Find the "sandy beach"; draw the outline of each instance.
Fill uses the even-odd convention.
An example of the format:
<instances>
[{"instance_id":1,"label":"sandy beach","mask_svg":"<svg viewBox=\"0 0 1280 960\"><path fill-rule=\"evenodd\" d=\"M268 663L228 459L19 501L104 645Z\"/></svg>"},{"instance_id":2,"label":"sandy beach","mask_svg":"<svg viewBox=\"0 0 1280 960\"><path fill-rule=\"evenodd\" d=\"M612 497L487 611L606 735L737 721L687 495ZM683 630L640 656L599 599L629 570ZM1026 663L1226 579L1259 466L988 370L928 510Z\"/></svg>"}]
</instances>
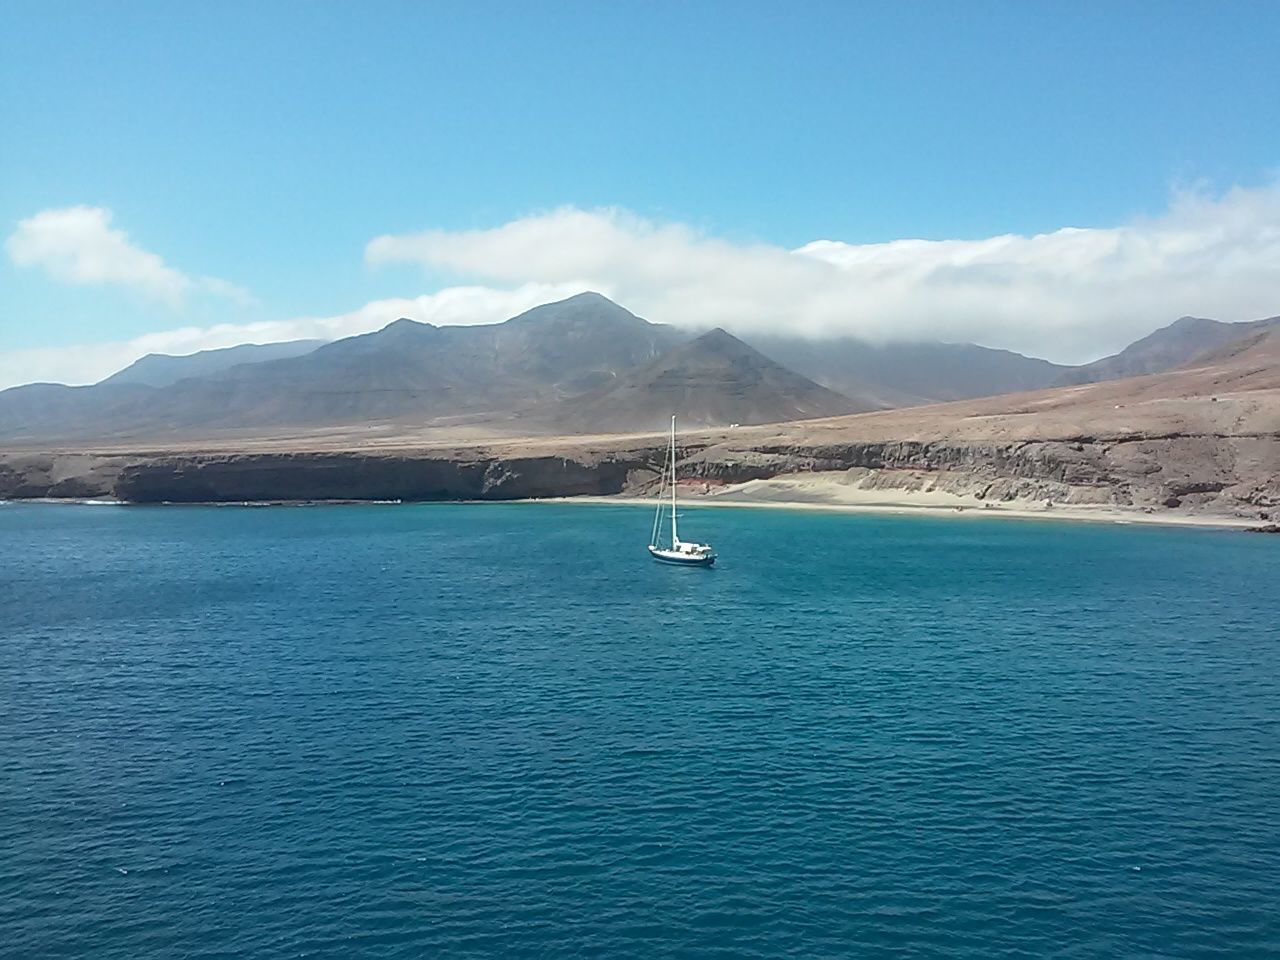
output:
<instances>
[{"instance_id":1,"label":"sandy beach","mask_svg":"<svg viewBox=\"0 0 1280 960\"><path fill-rule=\"evenodd\" d=\"M1042 500L1015 499L995 502L982 500L973 495L958 494L936 489L879 489L863 487L845 472L816 472L749 481L745 483L709 488L700 484L681 484L681 500L688 505L734 508L760 508L934 516L954 518L1001 518L1125 524L1150 524L1213 528L1245 529L1257 525L1257 521L1241 518L1180 513L1174 510L1147 511L1141 508L1126 508L1110 504L1054 503ZM623 495L552 498L543 502L653 506L654 498Z\"/></svg>"}]
</instances>

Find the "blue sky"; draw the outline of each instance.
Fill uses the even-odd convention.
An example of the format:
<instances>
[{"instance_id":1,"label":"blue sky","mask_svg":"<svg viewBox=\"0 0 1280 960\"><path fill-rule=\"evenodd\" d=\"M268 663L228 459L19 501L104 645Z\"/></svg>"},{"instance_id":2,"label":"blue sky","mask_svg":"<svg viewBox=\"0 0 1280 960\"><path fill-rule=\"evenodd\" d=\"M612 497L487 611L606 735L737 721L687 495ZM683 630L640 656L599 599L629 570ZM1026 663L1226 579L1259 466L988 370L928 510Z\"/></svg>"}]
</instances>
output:
<instances>
[{"instance_id":1,"label":"blue sky","mask_svg":"<svg viewBox=\"0 0 1280 960\"><path fill-rule=\"evenodd\" d=\"M7 237L40 212L82 207L110 212L94 229L124 232L129 248L148 252L191 281L180 296L158 296L123 277L58 274L45 247L0 259L0 350L25 363L35 350L124 341L167 330L338 316L385 298L412 298L461 285L532 293L582 281L638 297L649 316L667 300L605 263L522 271L444 252L369 257L367 246L375 237L486 231L560 210L625 212L624 231L650 236L676 224L687 242L789 251L819 239L856 247L904 239L963 240L1164 222L1186 193L1211 206L1241 187L1255 221L1240 245L1266 237L1280 164L1280 7L1273 3L628 4L512 3L8 4L0 15L0 222ZM947 319L945 303L929 302L939 334L981 337L1033 353L1088 354L1089 337L1036 336ZM875 327L876 300L850 306L850 331ZM1267 309L1255 298L1205 302L1227 312ZM1174 303L1143 304L1132 328L1151 323ZM834 320L797 315L798 327L828 333ZM910 334L929 327L908 317L892 321Z\"/></svg>"}]
</instances>

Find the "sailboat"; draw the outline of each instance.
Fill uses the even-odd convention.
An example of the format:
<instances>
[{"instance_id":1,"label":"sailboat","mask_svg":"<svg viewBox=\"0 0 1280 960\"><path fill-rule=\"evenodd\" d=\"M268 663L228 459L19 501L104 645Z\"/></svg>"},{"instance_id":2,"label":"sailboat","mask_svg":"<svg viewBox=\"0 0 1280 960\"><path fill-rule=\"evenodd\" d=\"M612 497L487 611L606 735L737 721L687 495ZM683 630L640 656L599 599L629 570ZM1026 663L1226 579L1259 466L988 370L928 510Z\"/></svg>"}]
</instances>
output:
<instances>
[{"instance_id":1,"label":"sailboat","mask_svg":"<svg viewBox=\"0 0 1280 960\"><path fill-rule=\"evenodd\" d=\"M668 471L664 465L650 543L648 549L652 557L661 562L689 566L712 566L717 558L711 545L681 541L678 535L677 518L676 418L672 416L669 455L670 471L669 475L671 491L670 507L671 517L671 542L669 547L660 544L663 525L662 516L665 505L664 490L668 477Z\"/></svg>"}]
</instances>

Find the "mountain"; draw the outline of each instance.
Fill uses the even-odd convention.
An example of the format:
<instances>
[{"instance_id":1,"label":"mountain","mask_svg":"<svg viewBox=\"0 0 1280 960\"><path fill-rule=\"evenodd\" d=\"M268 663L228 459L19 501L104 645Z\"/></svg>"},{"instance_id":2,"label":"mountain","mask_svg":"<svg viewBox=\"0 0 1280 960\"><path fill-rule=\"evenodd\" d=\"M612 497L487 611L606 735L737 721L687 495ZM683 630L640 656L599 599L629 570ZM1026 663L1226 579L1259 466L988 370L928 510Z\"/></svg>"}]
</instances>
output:
<instances>
[{"instance_id":1,"label":"mountain","mask_svg":"<svg viewBox=\"0 0 1280 960\"><path fill-rule=\"evenodd\" d=\"M340 424L411 417L417 419L453 416L505 415L517 409L602 387L623 372L651 360L685 337L670 328L644 320L597 293L584 293L560 302L542 305L499 324L441 327L401 318L379 331L330 343L303 357L233 368L220 378L189 386L170 418L184 424L206 416L213 402L220 406L219 424L230 426Z\"/></svg>"},{"instance_id":2,"label":"mountain","mask_svg":"<svg viewBox=\"0 0 1280 960\"><path fill-rule=\"evenodd\" d=\"M1244 323L1226 323L1216 320L1186 316L1136 341L1117 354L1068 370L1056 381L1056 385L1073 385L1159 373L1187 365L1200 356L1258 332L1280 326L1280 317Z\"/></svg>"},{"instance_id":3,"label":"mountain","mask_svg":"<svg viewBox=\"0 0 1280 960\"><path fill-rule=\"evenodd\" d=\"M778 362L846 396L857 399L869 408L888 408L970 398L1037 389L1053 384L1070 368L1009 351L973 345L936 342L874 344L854 338L820 340L774 335L748 337L750 343Z\"/></svg>"},{"instance_id":4,"label":"mountain","mask_svg":"<svg viewBox=\"0 0 1280 960\"><path fill-rule=\"evenodd\" d=\"M1280 318L1239 325L1186 318L1137 342L1114 357L1076 369L970 344L872 344L850 339L814 342L788 336L754 337L750 345L719 329L698 337L641 318L597 293L587 293L537 307L502 323L441 327L402 318L378 331L317 346L307 342L233 348L181 357L149 356L94 387L32 384L0 392L0 442L29 444L74 441L184 443L220 435L268 439L375 430L380 435L460 435L513 435L655 429L674 412L691 426L779 422L1041 389L1063 379L1077 380L1218 364L1222 374L1198 370L1190 381L1211 390L1257 373L1250 364L1266 366Z\"/></svg>"},{"instance_id":5,"label":"mountain","mask_svg":"<svg viewBox=\"0 0 1280 960\"><path fill-rule=\"evenodd\" d=\"M290 341L264 344L244 344L227 348L206 350L187 355L149 354L100 382L102 384L130 384L157 387L164 387L183 379L213 375L240 364L253 363L299 356L312 352L327 341L315 339Z\"/></svg>"},{"instance_id":6,"label":"mountain","mask_svg":"<svg viewBox=\"0 0 1280 960\"><path fill-rule=\"evenodd\" d=\"M866 410L873 408L832 391L784 367L718 327L660 357L644 367L622 377L609 387L561 403L553 419L557 427L574 432L595 432L660 429L673 413L687 426L753 424L818 418Z\"/></svg>"},{"instance_id":7,"label":"mountain","mask_svg":"<svg viewBox=\"0 0 1280 960\"><path fill-rule=\"evenodd\" d=\"M686 335L640 318L597 293L584 293L560 302L543 305L499 324L445 327L401 319L376 332L324 344L300 356L238 364L157 387L109 381L93 387L46 385L34 401L29 387L0 392L0 436L29 439L104 437L152 438L224 430L257 430L363 424L405 418L421 423L452 417L507 417L524 408L599 389L686 339Z\"/></svg>"}]
</instances>

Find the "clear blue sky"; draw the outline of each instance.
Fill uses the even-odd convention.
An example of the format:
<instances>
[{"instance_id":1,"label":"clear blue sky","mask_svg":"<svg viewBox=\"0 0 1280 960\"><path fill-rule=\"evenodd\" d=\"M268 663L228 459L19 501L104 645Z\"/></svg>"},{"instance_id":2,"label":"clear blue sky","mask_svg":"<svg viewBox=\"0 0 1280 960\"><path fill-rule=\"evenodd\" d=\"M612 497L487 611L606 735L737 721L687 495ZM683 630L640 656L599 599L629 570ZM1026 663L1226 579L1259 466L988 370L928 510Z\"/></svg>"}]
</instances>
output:
<instances>
[{"instance_id":1,"label":"clear blue sky","mask_svg":"<svg viewBox=\"0 0 1280 960\"><path fill-rule=\"evenodd\" d=\"M8 3L0 14L0 217L5 233L40 210L82 204L109 208L134 242L185 272L227 279L252 291L258 303L236 311L238 320L341 312L375 297L423 293L431 282L410 267L367 268L362 248L375 235L429 228L487 227L557 205L616 205L656 219L686 222L726 238L794 246L820 237L859 242L909 237L966 238L1118 223L1165 209L1172 184L1255 185L1274 178L1280 158L1280 3L423 3ZM215 304L178 319L119 290L61 284L4 260L0 267L0 349L111 339L218 317Z\"/></svg>"}]
</instances>

